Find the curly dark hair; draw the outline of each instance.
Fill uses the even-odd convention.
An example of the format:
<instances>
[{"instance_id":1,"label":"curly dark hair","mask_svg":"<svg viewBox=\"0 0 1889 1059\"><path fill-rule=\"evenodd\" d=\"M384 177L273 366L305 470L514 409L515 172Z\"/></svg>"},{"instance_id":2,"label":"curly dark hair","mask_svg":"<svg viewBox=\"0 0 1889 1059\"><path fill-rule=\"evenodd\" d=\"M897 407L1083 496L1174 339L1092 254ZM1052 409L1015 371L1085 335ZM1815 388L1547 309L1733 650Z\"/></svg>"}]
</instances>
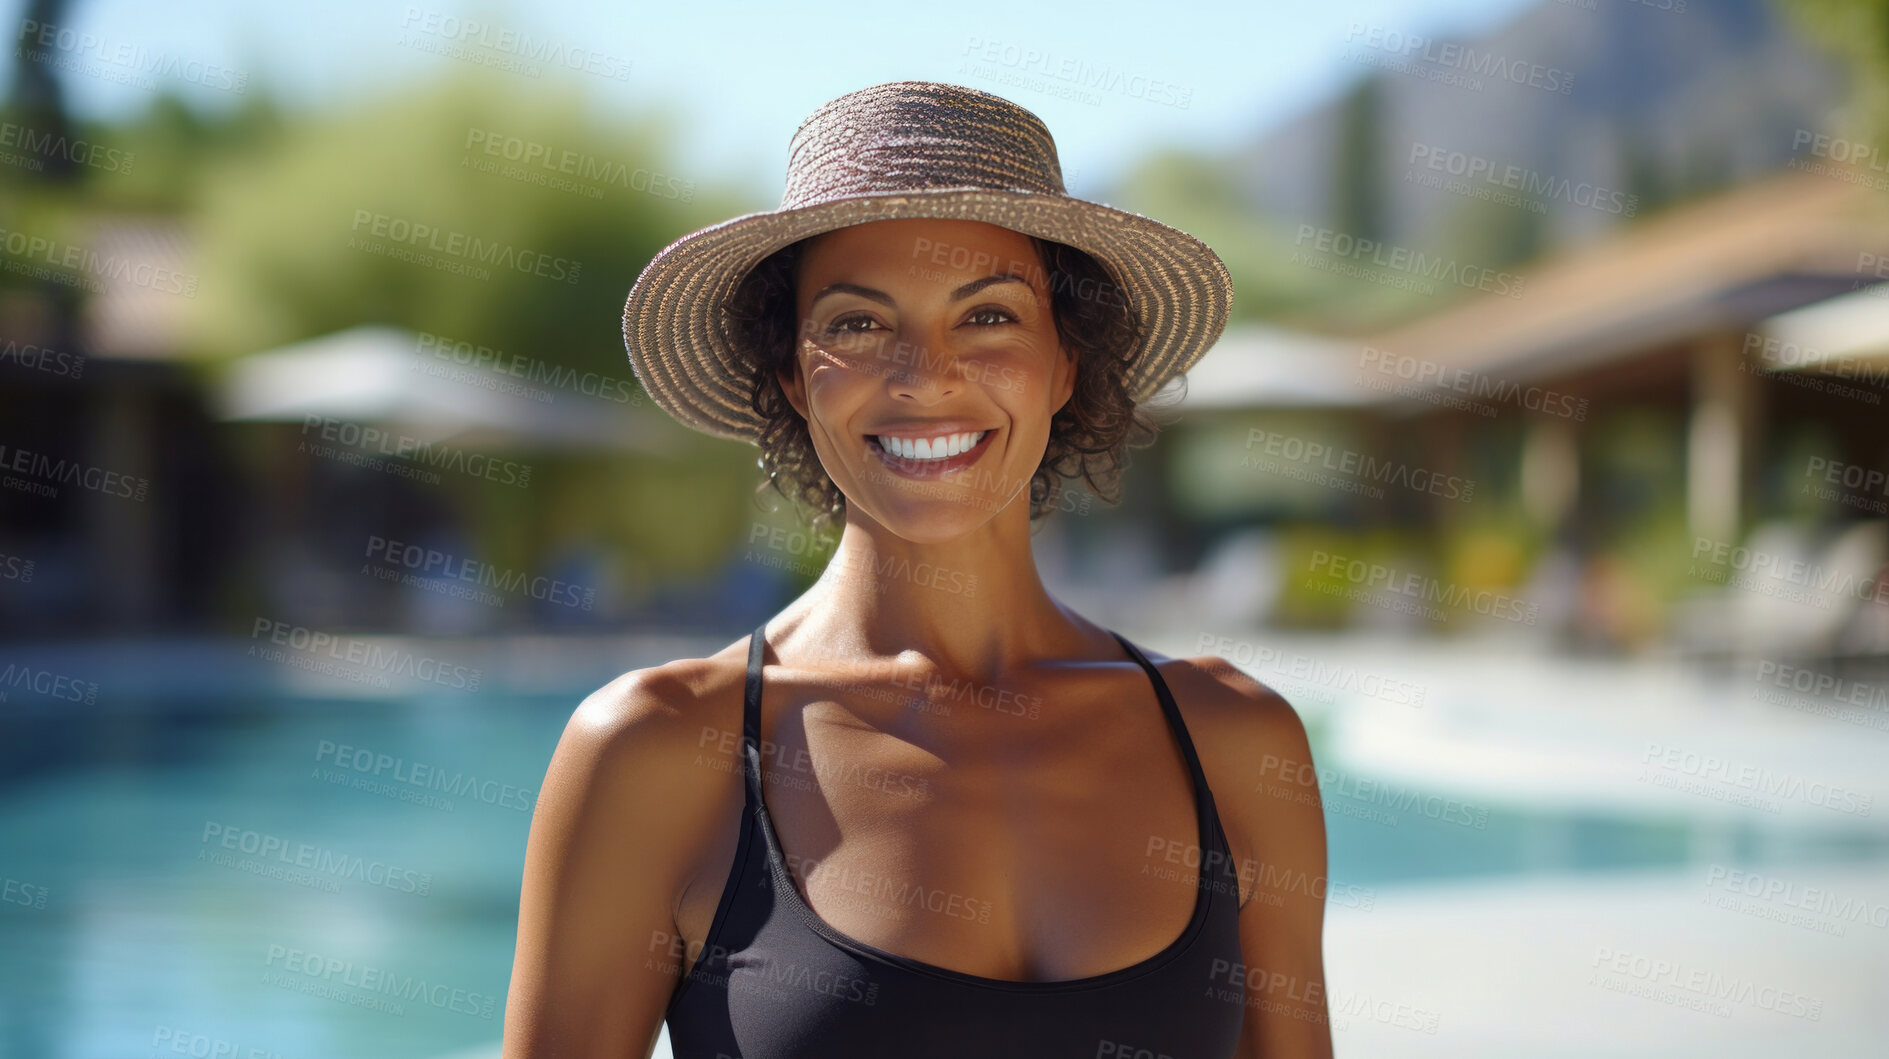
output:
<instances>
[{"instance_id":1,"label":"curly dark hair","mask_svg":"<svg viewBox=\"0 0 1889 1059\"><path fill-rule=\"evenodd\" d=\"M1044 455L1029 484L1032 525L1058 505L1066 480L1080 476L1098 498L1110 504L1119 503L1119 483L1129 449L1151 445L1160 426L1127 395L1124 372L1141 339L1142 321L1115 278L1095 257L1074 247L1032 236L1040 260L1049 277L1052 315L1063 346L1077 353L1076 383L1070 399L1054 414ZM816 533L825 532L844 511L845 498L818 460L806 422L787 400L776 373L796 355L796 285L799 263L811 236L773 253L748 272L723 307L733 335L759 354L749 402L764 423L757 440L761 453L757 463L768 475L756 489L757 495L771 486L797 506Z\"/></svg>"}]
</instances>

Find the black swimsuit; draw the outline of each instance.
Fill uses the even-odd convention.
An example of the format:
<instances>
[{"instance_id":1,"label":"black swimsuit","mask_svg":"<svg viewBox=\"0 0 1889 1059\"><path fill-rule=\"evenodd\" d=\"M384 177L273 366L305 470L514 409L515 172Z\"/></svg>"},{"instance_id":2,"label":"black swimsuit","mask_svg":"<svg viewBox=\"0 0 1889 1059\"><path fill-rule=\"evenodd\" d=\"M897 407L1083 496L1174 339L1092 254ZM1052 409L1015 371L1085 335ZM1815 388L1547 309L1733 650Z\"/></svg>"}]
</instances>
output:
<instances>
[{"instance_id":1,"label":"black swimsuit","mask_svg":"<svg viewBox=\"0 0 1889 1059\"><path fill-rule=\"evenodd\" d=\"M1137 647L1111 632L1151 679L1192 775L1203 857L1187 857L1198 876L1195 909L1190 922L1164 950L1136 964L1091 977L1058 981L1010 981L964 973L900 956L844 935L820 919L796 890L762 797L759 729L765 621L752 635L745 692L742 752L747 804L735 858L701 954L671 998L665 1014L675 1059L759 1059L879 1057L965 1059L1011 1056L1039 1059L1225 1059L1234 1053L1246 1004L1237 914L1237 878L1199 759L1163 678Z\"/></svg>"}]
</instances>

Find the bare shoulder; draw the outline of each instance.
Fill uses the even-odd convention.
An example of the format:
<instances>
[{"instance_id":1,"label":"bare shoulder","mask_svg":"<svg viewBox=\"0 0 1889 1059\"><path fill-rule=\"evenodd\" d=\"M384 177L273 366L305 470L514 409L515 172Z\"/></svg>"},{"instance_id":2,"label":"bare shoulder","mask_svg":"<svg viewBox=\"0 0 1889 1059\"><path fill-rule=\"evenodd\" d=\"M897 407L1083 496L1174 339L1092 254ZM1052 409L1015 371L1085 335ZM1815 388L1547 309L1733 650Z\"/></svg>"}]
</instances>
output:
<instances>
[{"instance_id":1,"label":"bare shoulder","mask_svg":"<svg viewBox=\"0 0 1889 1059\"><path fill-rule=\"evenodd\" d=\"M721 759L733 755L720 735L732 715L738 741L744 665L730 660L727 649L708 658L683 659L626 673L584 698L571 713L547 769L530 828L520 895L518 936L506 1022L506 1054L647 1054L679 972L677 907L698 869L730 789L739 787Z\"/></svg>"},{"instance_id":2,"label":"bare shoulder","mask_svg":"<svg viewBox=\"0 0 1889 1059\"><path fill-rule=\"evenodd\" d=\"M738 757L745 662L730 646L707 657L680 659L626 672L585 697L570 715L547 770L534 825L595 835L636 862L638 877L685 885L696 864L701 836L712 831L712 815L739 781Z\"/></svg>"},{"instance_id":3,"label":"bare shoulder","mask_svg":"<svg viewBox=\"0 0 1889 1059\"><path fill-rule=\"evenodd\" d=\"M732 699L737 721L745 675L745 640L742 655L734 655L734 644L706 657L679 658L659 665L627 671L587 696L575 709L567 725L565 738L604 754L639 754L674 747L674 738L690 738L701 723L724 722Z\"/></svg>"},{"instance_id":4,"label":"bare shoulder","mask_svg":"<svg viewBox=\"0 0 1889 1059\"><path fill-rule=\"evenodd\" d=\"M1316 770L1306 726L1300 714L1283 695L1226 659L1215 656L1160 658L1151 655L1180 708L1209 782L1236 864L1241 867L1243 890L1283 878L1322 879L1326 865L1326 832Z\"/></svg>"},{"instance_id":5,"label":"bare shoulder","mask_svg":"<svg viewBox=\"0 0 1889 1059\"><path fill-rule=\"evenodd\" d=\"M576 796L583 812L646 815L651 805L659 805L668 820L693 816L706 825L706 816L739 779L738 757L746 665L744 642L738 655L734 644L706 657L681 658L622 674L584 698L570 715L546 778L544 796ZM573 786L572 790L558 790L559 783ZM691 853L677 850L686 862Z\"/></svg>"},{"instance_id":6,"label":"bare shoulder","mask_svg":"<svg viewBox=\"0 0 1889 1059\"><path fill-rule=\"evenodd\" d=\"M1297 710L1278 692L1224 658L1205 656L1154 660L1181 709L1205 771L1239 879L1241 963L1250 1005L1263 1001L1262 1011L1250 1011L1242 1026L1239 1055L1294 1055L1328 1059L1333 1054L1322 951L1328 864L1324 815L1306 727Z\"/></svg>"},{"instance_id":7,"label":"bare shoulder","mask_svg":"<svg viewBox=\"0 0 1889 1059\"><path fill-rule=\"evenodd\" d=\"M1290 754L1309 761L1309 744L1303 718L1283 695L1224 658L1213 655L1175 658L1150 653L1150 660L1156 664L1181 709L1204 759L1210 747L1224 752L1226 768L1245 763L1256 767L1265 753Z\"/></svg>"}]
</instances>

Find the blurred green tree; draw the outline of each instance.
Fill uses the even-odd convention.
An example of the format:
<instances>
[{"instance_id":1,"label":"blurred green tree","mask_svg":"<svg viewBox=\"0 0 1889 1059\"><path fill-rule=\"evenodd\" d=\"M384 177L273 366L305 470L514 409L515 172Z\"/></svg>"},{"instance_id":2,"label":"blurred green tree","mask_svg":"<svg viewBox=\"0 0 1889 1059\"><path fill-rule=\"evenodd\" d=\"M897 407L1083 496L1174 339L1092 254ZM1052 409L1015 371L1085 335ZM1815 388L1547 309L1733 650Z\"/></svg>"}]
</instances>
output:
<instances>
[{"instance_id":1,"label":"blurred green tree","mask_svg":"<svg viewBox=\"0 0 1889 1059\"><path fill-rule=\"evenodd\" d=\"M602 113L588 87L575 79L534 85L522 92L503 74L474 70L386 97L311 114L286 114L260 102L208 131L188 113L158 105L129 137L151 140L154 181L143 193L160 200L187 183L201 286L188 327L188 344L207 366L365 323L384 323L553 365L630 380L620 323L626 293L651 256L685 232L764 206L732 188L741 184L680 173L669 163L670 128L662 115L619 116ZM605 547L630 595L714 571L755 518L753 451L675 427L676 447L665 457L559 451L523 454L540 469L530 490L468 489L459 504L483 559L521 565L541 562L565 548ZM199 152L189 146L215 141L231 149Z\"/></svg>"},{"instance_id":2,"label":"blurred green tree","mask_svg":"<svg viewBox=\"0 0 1889 1059\"><path fill-rule=\"evenodd\" d=\"M1382 126L1382 77L1369 75L1356 81L1343 100L1340 115L1339 139L1332 168L1335 184L1331 213L1331 227L1356 238L1383 241L1391 235L1386 229L1383 187L1384 160L1381 148Z\"/></svg>"},{"instance_id":3,"label":"blurred green tree","mask_svg":"<svg viewBox=\"0 0 1889 1059\"><path fill-rule=\"evenodd\" d=\"M1851 75L1846 120L1851 132L1874 139L1889 135L1889 0L1777 0L1780 7L1804 32L1844 61Z\"/></svg>"},{"instance_id":4,"label":"blurred green tree","mask_svg":"<svg viewBox=\"0 0 1889 1059\"><path fill-rule=\"evenodd\" d=\"M588 116L583 86L562 82L519 93L479 72L455 76L401 97L369 102L295 121L270 151L222 157L203 173L198 211L202 287L191 337L201 351L216 357L243 354L373 320L575 365L624 367L619 318L627 289L653 254L681 233L752 206L704 189L669 168L661 119L601 120ZM450 269L403 257L405 252L424 254ZM461 274L457 266L483 268L488 276Z\"/></svg>"},{"instance_id":5,"label":"blurred green tree","mask_svg":"<svg viewBox=\"0 0 1889 1059\"><path fill-rule=\"evenodd\" d=\"M1110 196L1122 206L1156 218L1203 240L1226 262L1236 289L1231 311L1234 320L1276 320L1295 323L1294 316L1325 293L1331 284L1328 276L1291 263L1293 228L1247 203L1239 187L1239 168L1231 161L1177 150L1156 153L1136 162Z\"/></svg>"}]
</instances>

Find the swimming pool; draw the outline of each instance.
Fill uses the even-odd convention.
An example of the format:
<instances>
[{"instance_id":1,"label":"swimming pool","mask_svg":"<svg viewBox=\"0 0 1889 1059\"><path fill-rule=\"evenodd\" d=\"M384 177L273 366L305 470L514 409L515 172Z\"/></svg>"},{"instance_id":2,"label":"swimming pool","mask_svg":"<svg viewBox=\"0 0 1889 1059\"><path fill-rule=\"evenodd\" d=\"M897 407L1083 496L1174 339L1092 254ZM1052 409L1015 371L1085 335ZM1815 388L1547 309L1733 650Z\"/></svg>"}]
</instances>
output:
<instances>
[{"instance_id":1,"label":"swimming pool","mask_svg":"<svg viewBox=\"0 0 1889 1059\"><path fill-rule=\"evenodd\" d=\"M0 1053L32 1057L442 1055L496 1044L501 1034L525 841L538 785L577 695L443 694L383 700L253 696L88 718L58 709L8 717L5 735L14 748L34 747L33 762L0 785L0 838L7 895L0 912ZM1397 799L1327 791L1332 902L1356 904L1392 888L1525 873L1566 874L1689 863L1699 848L1698 825L1683 818L1530 811L1480 800ZM1713 838L1730 857L1761 864L1774 847L1756 818ZM1883 848L1861 838L1824 851L1835 859L1882 857Z\"/></svg>"}]
</instances>

